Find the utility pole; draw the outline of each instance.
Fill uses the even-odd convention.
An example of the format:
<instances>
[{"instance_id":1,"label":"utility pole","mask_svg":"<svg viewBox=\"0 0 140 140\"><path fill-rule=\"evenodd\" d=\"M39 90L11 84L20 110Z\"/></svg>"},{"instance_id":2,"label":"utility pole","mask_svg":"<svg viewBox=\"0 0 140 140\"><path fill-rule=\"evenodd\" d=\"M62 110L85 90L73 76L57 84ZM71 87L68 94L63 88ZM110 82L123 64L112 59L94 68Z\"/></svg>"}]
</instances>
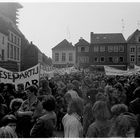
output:
<instances>
[{"instance_id":1,"label":"utility pole","mask_svg":"<svg viewBox=\"0 0 140 140\"><path fill-rule=\"evenodd\" d=\"M124 19L121 19L122 25L122 34L124 34L125 27L124 23Z\"/></svg>"},{"instance_id":2,"label":"utility pole","mask_svg":"<svg viewBox=\"0 0 140 140\"><path fill-rule=\"evenodd\" d=\"M139 31L140 28L140 20L137 21L137 27Z\"/></svg>"},{"instance_id":3,"label":"utility pole","mask_svg":"<svg viewBox=\"0 0 140 140\"><path fill-rule=\"evenodd\" d=\"M71 43L71 36L70 31L68 26L67 25L66 34L67 38Z\"/></svg>"}]
</instances>

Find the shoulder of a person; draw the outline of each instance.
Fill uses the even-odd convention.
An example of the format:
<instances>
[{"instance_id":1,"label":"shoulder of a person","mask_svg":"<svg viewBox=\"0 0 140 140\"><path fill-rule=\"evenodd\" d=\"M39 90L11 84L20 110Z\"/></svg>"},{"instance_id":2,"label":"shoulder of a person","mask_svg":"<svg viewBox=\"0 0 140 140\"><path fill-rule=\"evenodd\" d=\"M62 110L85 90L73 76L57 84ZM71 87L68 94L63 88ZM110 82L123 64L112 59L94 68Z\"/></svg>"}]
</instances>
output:
<instances>
[{"instance_id":1,"label":"shoulder of a person","mask_svg":"<svg viewBox=\"0 0 140 140\"><path fill-rule=\"evenodd\" d=\"M140 98L137 98L133 100L129 103L131 104L134 104L140 102Z\"/></svg>"},{"instance_id":2,"label":"shoulder of a person","mask_svg":"<svg viewBox=\"0 0 140 140\"><path fill-rule=\"evenodd\" d=\"M98 126L96 122L94 122L90 124L89 127L91 129L96 128Z\"/></svg>"}]
</instances>

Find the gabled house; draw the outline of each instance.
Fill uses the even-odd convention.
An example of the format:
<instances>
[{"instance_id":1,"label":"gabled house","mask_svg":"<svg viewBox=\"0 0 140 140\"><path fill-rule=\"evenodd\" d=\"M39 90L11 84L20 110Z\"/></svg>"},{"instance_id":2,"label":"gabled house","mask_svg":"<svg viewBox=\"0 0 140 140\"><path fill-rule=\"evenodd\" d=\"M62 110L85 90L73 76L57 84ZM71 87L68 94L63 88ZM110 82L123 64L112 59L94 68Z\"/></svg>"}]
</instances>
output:
<instances>
[{"instance_id":1,"label":"gabled house","mask_svg":"<svg viewBox=\"0 0 140 140\"><path fill-rule=\"evenodd\" d=\"M59 43L59 44L52 48L52 63L54 67L62 68L65 67L69 67L75 65L76 58L75 53L75 47L71 44L73 43L68 42L65 38L64 40Z\"/></svg>"},{"instance_id":2,"label":"gabled house","mask_svg":"<svg viewBox=\"0 0 140 140\"><path fill-rule=\"evenodd\" d=\"M140 66L140 30L137 29L137 30L130 35L127 40L128 54L127 58L128 56L128 65L132 67L135 65L133 64L138 65Z\"/></svg>"},{"instance_id":3,"label":"gabled house","mask_svg":"<svg viewBox=\"0 0 140 140\"><path fill-rule=\"evenodd\" d=\"M107 34L101 33L103 34L95 33L91 32L90 41L91 41L90 46L90 51L89 49L90 55L90 64L93 68L98 69L103 69L103 66L106 65L114 67L120 69L126 69L127 67L127 44L125 39L122 33L105 33Z\"/></svg>"},{"instance_id":4,"label":"gabled house","mask_svg":"<svg viewBox=\"0 0 140 140\"><path fill-rule=\"evenodd\" d=\"M88 42L84 39L81 37L77 43L75 44L76 54L76 65L80 68L87 68L89 65L89 46L90 46L89 42Z\"/></svg>"}]
</instances>

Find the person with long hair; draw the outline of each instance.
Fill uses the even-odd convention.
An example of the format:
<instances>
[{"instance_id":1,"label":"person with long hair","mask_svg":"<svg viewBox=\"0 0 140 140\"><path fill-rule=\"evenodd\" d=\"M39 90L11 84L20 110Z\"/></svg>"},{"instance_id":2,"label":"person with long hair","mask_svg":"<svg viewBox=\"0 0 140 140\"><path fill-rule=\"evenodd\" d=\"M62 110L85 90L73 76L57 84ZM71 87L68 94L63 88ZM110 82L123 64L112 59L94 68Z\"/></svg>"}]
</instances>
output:
<instances>
[{"instance_id":1,"label":"person with long hair","mask_svg":"<svg viewBox=\"0 0 140 140\"><path fill-rule=\"evenodd\" d=\"M17 136L13 130L10 126L4 126L0 128L0 138L17 138Z\"/></svg>"},{"instance_id":2,"label":"person with long hair","mask_svg":"<svg viewBox=\"0 0 140 140\"><path fill-rule=\"evenodd\" d=\"M109 122L110 117L110 113L106 102L104 101L96 101L94 105L93 106L92 110L93 112L93 116L95 117L95 121L90 125L87 132L86 137L91 138L93 137L100 138L102 137L103 138L107 137L110 129L110 120Z\"/></svg>"},{"instance_id":3,"label":"person with long hair","mask_svg":"<svg viewBox=\"0 0 140 140\"><path fill-rule=\"evenodd\" d=\"M114 125L112 125L112 126L109 133L109 137L118 137L123 138L121 137L126 137L130 138L131 137L135 137L135 132L138 125L137 119L135 115L133 113L125 112L127 113L120 114L116 119L114 123Z\"/></svg>"},{"instance_id":4,"label":"person with long hair","mask_svg":"<svg viewBox=\"0 0 140 140\"><path fill-rule=\"evenodd\" d=\"M69 103L67 112L69 112L63 117L62 121L64 128L64 137L67 138L78 138L83 137L83 127L81 122L81 118L83 114L83 100L80 98L75 98Z\"/></svg>"}]
</instances>

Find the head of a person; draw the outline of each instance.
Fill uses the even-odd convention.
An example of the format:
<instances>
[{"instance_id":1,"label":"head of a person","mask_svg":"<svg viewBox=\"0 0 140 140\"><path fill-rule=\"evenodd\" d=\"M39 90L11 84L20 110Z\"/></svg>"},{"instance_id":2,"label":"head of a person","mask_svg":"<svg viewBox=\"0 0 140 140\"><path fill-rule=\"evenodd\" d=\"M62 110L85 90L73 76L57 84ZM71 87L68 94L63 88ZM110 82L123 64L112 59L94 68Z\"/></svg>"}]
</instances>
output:
<instances>
[{"instance_id":1,"label":"head of a person","mask_svg":"<svg viewBox=\"0 0 140 140\"><path fill-rule=\"evenodd\" d=\"M76 98L72 100L68 106L68 112L69 114L76 113L80 116L84 115L83 114L83 100L80 98Z\"/></svg>"},{"instance_id":2,"label":"head of a person","mask_svg":"<svg viewBox=\"0 0 140 140\"><path fill-rule=\"evenodd\" d=\"M111 136L111 133L114 133L116 137L134 137L136 128L137 128L138 124L136 116L134 114L126 112L127 113L120 114L116 119L113 126L112 127L110 134Z\"/></svg>"},{"instance_id":3,"label":"head of a person","mask_svg":"<svg viewBox=\"0 0 140 140\"><path fill-rule=\"evenodd\" d=\"M99 100L103 101L106 101L106 97L103 93L99 92L98 92L95 97L96 99L96 101L101 101Z\"/></svg>"},{"instance_id":4,"label":"head of a person","mask_svg":"<svg viewBox=\"0 0 140 140\"><path fill-rule=\"evenodd\" d=\"M17 136L11 127L7 126L4 126L0 128L0 138L16 138Z\"/></svg>"},{"instance_id":5,"label":"head of a person","mask_svg":"<svg viewBox=\"0 0 140 140\"><path fill-rule=\"evenodd\" d=\"M79 88L80 85L78 80L73 80L72 83L74 86L74 88Z\"/></svg>"},{"instance_id":6,"label":"head of a person","mask_svg":"<svg viewBox=\"0 0 140 140\"><path fill-rule=\"evenodd\" d=\"M33 85L32 85L27 88L26 89L27 95L28 97L33 96L37 96L37 91L38 93L37 87Z\"/></svg>"},{"instance_id":7,"label":"head of a person","mask_svg":"<svg viewBox=\"0 0 140 140\"><path fill-rule=\"evenodd\" d=\"M111 112L113 116L118 116L122 113L124 113L128 111L128 107L124 104L116 104L111 107Z\"/></svg>"},{"instance_id":8,"label":"head of a person","mask_svg":"<svg viewBox=\"0 0 140 140\"><path fill-rule=\"evenodd\" d=\"M100 85L101 87L105 87L106 85L106 81L105 80L101 80Z\"/></svg>"},{"instance_id":9,"label":"head of a person","mask_svg":"<svg viewBox=\"0 0 140 140\"><path fill-rule=\"evenodd\" d=\"M71 83L70 82L67 86L67 90L73 90L74 89L74 85Z\"/></svg>"},{"instance_id":10,"label":"head of a person","mask_svg":"<svg viewBox=\"0 0 140 140\"><path fill-rule=\"evenodd\" d=\"M103 121L105 121L109 119L110 117L110 113L106 102L104 101L96 101L93 106L92 109L93 114L96 120Z\"/></svg>"},{"instance_id":11,"label":"head of a person","mask_svg":"<svg viewBox=\"0 0 140 140\"><path fill-rule=\"evenodd\" d=\"M0 94L0 104L4 104L5 100L3 96Z\"/></svg>"},{"instance_id":12,"label":"head of a person","mask_svg":"<svg viewBox=\"0 0 140 140\"><path fill-rule=\"evenodd\" d=\"M133 93L135 98L140 98L140 88L136 88Z\"/></svg>"},{"instance_id":13,"label":"head of a person","mask_svg":"<svg viewBox=\"0 0 140 140\"><path fill-rule=\"evenodd\" d=\"M77 92L73 90L72 91L68 91L64 96L64 98L67 104L69 104L71 101L72 100L76 98L79 98L79 96Z\"/></svg>"},{"instance_id":14,"label":"head of a person","mask_svg":"<svg viewBox=\"0 0 140 140\"><path fill-rule=\"evenodd\" d=\"M49 85L49 83L47 79L41 79L40 82L40 86L44 89L46 89Z\"/></svg>"},{"instance_id":15,"label":"head of a person","mask_svg":"<svg viewBox=\"0 0 140 140\"><path fill-rule=\"evenodd\" d=\"M17 91L23 91L24 89L24 85L25 84L21 83L17 85Z\"/></svg>"},{"instance_id":16,"label":"head of a person","mask_svg":"<svg viewBox=\"0 0 140 140\"><path fill-rule=\"evenodd\" d=\"M12 100L11 99L10 105L10 109L13 111L17 111L21 106L23 102L24 101L20 98L16 98Z\"/></svg>"},{"instance_id":17,"label":"head of a person","mask_svg":"<svg viewBox=\"0 0 140 140\"><path fill-rule=\"evenodd\" d=\"M134 83L136 87L140 86L140 77L136 77L134 80Z\"/></svg>"},{"instance_id":18,"label":"head of a person","mask_svg":"<svg viewBox=\"0 0 140 140\"><path fill-rule=\"evenodd\" d=\"M17 120L15 116L11 114L10 115L6 115L2 118L1 122L2 124L0 125L4 126L8 126L10 127L15 131L16 130L16 126Z\"/></svg>"},{"instance_id":19,"label":"head of a person","mask_svg":"<svg viewBox=\"0 0 140 140\"><path fill-rule=\"evenodd\" d=\"M117 92L121 93L119 92L124 92L124 89L121 83L118 83L114 85L114 87L117 91Z\"/></svg>"},{"instance_id":20,"label":"head of a person","mask_svg":"<svg viewBox=\"0 0 140 140\"><path fill-rule=\"evenodd\" d=\"M51 95L47 95L43 100L42 103L43 109L44 109L49 112L54 111L56 107L56 102L55 98Z\"/></svg>"},{"instance_id":21,"label":"head of a person","mask_svg":"<svg viewBox=\"0 0 140 140\"><path fill-rule=\"evenodd\" d=\"M92 88L88 90L86 95L88 100L92 102L90 103L94 103L96 100L96 96L98 92L98 90L94 88Z\"/></svg>"}]
</instances>

